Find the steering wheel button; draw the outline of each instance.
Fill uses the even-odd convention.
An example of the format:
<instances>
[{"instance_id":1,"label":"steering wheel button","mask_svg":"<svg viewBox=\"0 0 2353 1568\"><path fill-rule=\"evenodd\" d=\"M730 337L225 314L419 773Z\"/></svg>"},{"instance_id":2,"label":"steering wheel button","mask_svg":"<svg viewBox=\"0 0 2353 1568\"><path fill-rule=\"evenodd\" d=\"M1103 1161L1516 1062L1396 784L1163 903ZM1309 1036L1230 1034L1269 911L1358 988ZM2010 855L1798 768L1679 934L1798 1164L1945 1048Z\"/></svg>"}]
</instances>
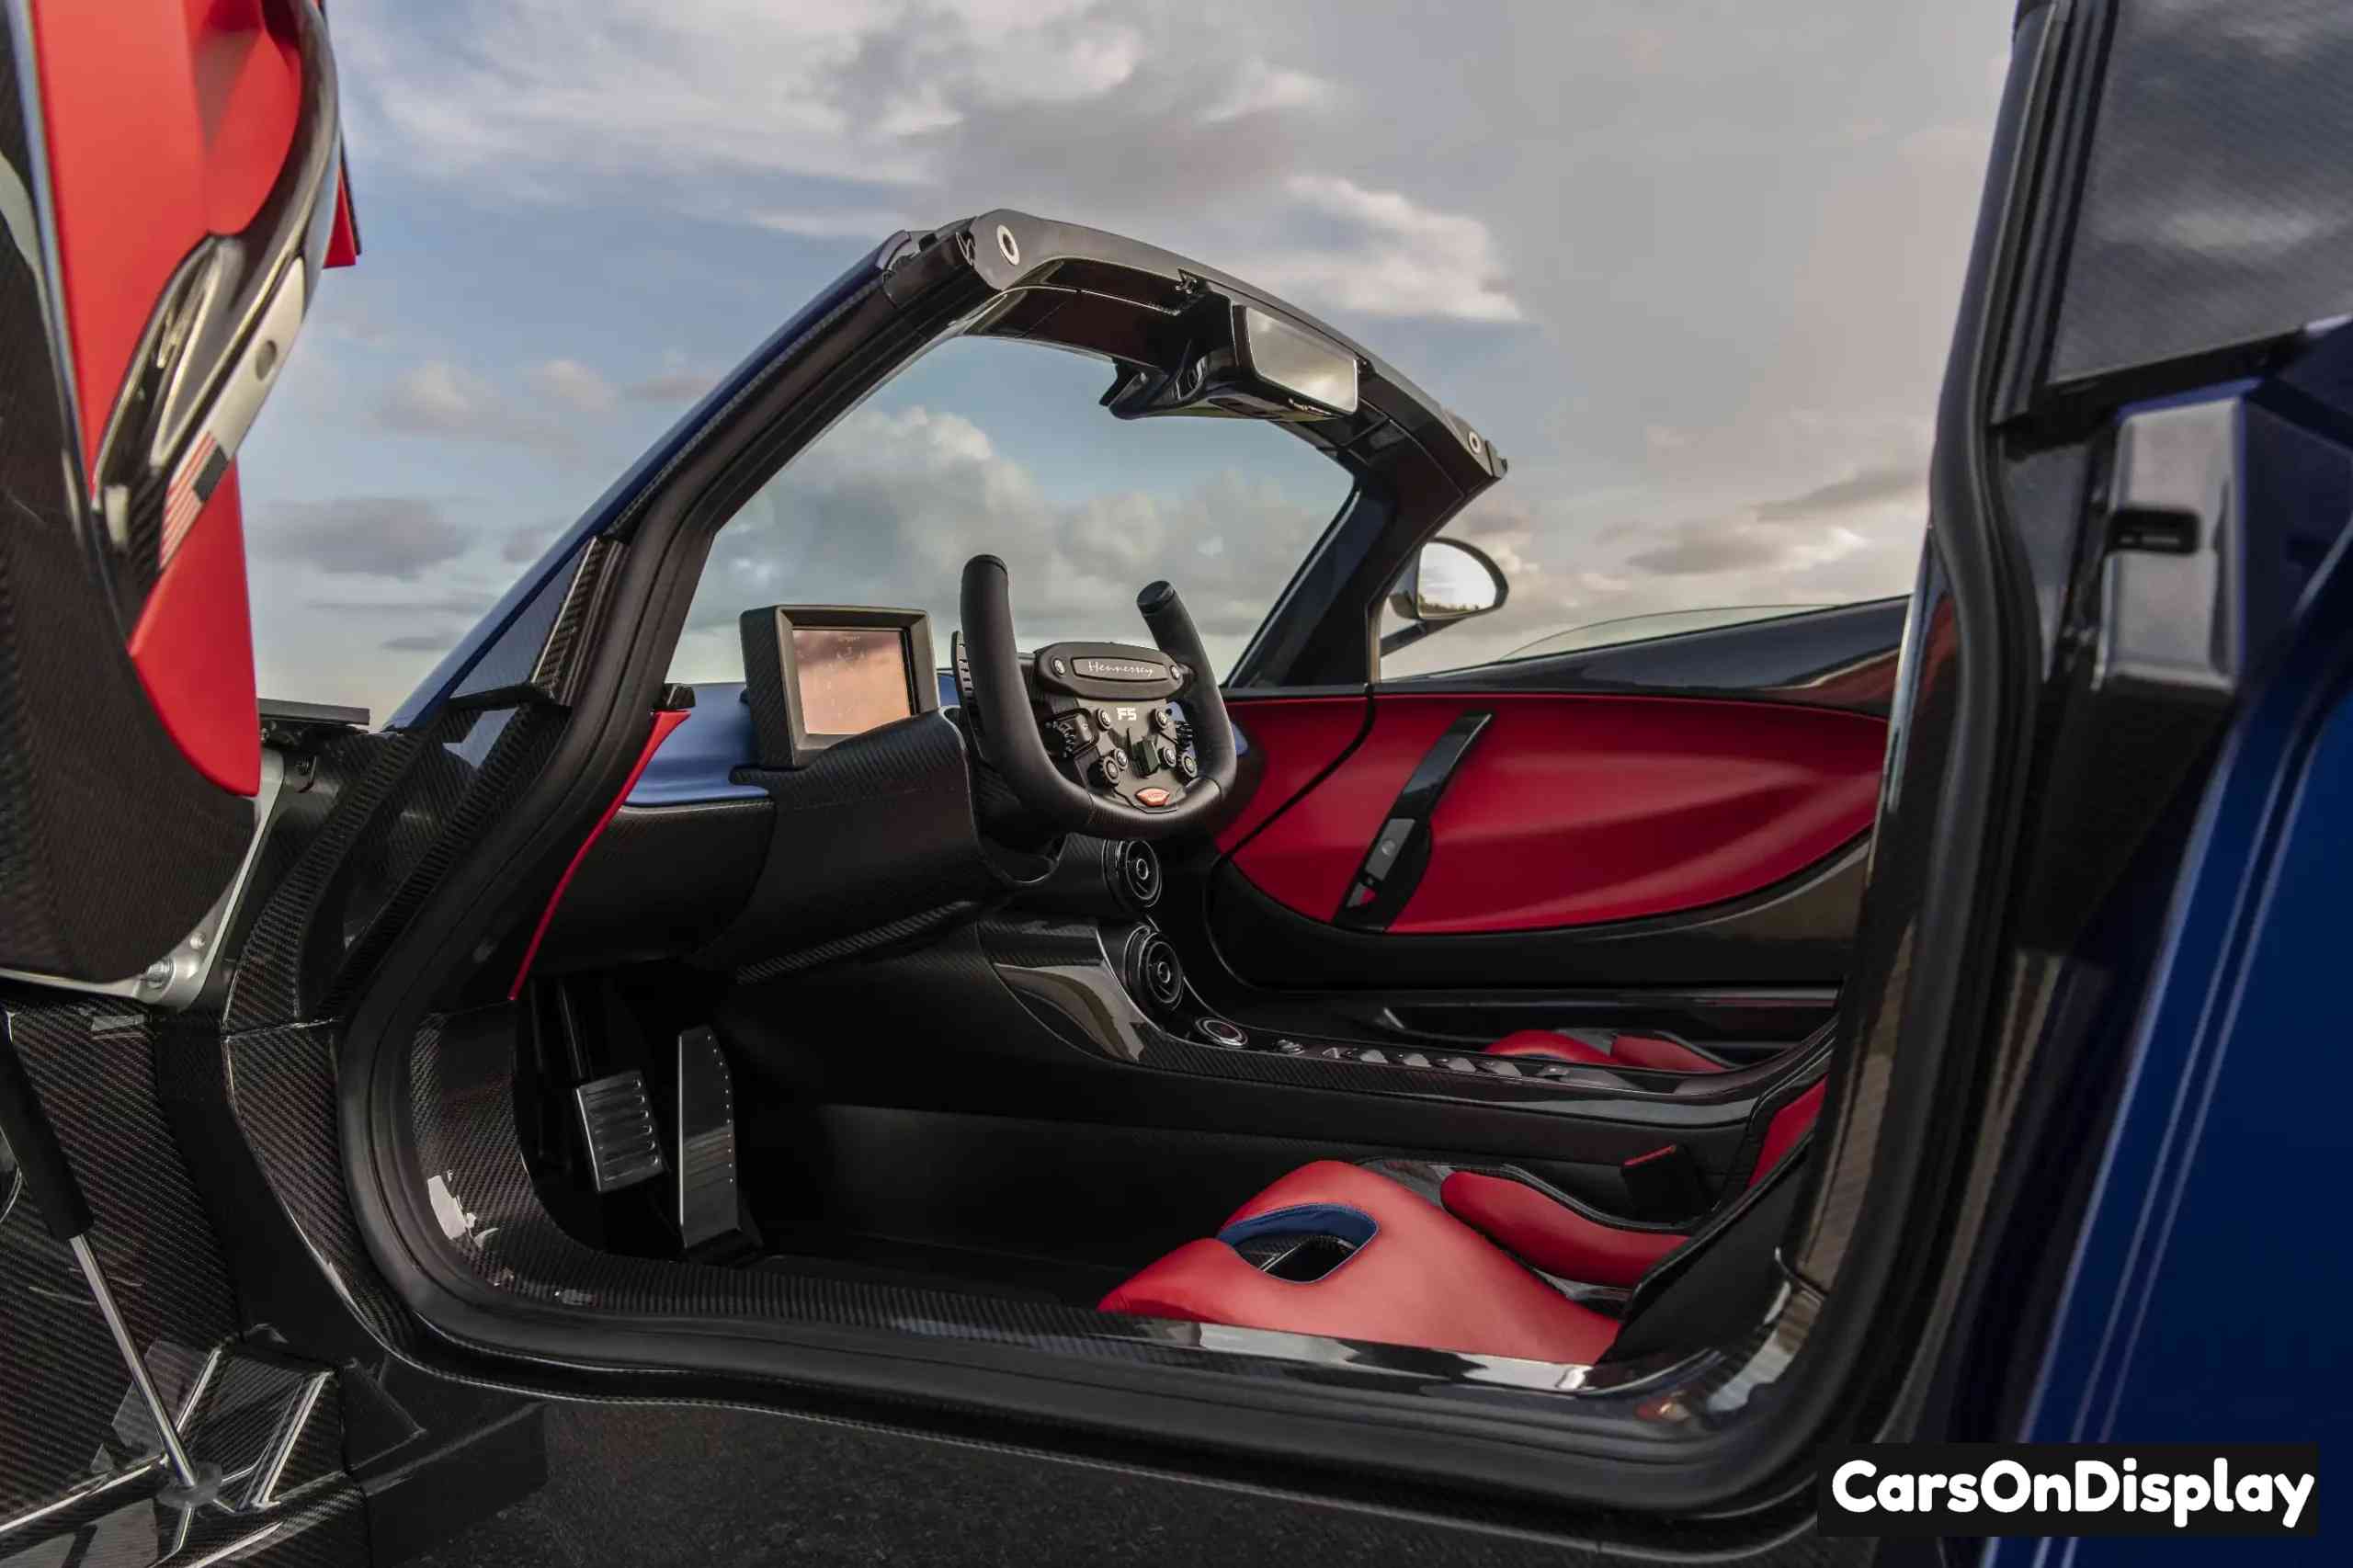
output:
<instances>
[{"instance_id":1,"label":"steering wheel button","mask_svg":"<svg viewBox=\"0 0 2353 1568\"><path fill-rule=\"evenodd\" d=\"M1135 799L1142 805L1156 808L1167 806L1171 799L1170 790L1158 787L1149 787L1137 790Z\"/></svg>"}]
</instances>

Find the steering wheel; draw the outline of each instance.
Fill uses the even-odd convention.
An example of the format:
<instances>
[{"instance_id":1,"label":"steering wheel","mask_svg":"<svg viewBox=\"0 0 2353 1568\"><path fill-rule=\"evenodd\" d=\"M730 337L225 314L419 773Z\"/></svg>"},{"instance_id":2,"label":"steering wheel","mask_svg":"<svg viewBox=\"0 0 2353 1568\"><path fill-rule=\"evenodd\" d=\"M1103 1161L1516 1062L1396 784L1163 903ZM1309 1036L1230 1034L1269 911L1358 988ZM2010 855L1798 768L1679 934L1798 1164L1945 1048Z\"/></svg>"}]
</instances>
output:
<instances>
[{"instance_id":1,"label":"steering wheel","mask_svg":"<svg viewBox=\"0 0 2353 1568\"><path fill-rule=\"evenodd\" d=\"M1142 590L1136 603L1157 647L1069 642L1040 648L1026 670L1016 644L1006 566L998 557L983 553L966 562L961 584L961 645L952 655L960 698L976 721L982 752L1025 807L1055 827L1108 837L1163 838L1208 826L1232 799L1237 762L1233 729L1198 632L1173 585L1158 580Z\"/></svg>"}]
</instances>

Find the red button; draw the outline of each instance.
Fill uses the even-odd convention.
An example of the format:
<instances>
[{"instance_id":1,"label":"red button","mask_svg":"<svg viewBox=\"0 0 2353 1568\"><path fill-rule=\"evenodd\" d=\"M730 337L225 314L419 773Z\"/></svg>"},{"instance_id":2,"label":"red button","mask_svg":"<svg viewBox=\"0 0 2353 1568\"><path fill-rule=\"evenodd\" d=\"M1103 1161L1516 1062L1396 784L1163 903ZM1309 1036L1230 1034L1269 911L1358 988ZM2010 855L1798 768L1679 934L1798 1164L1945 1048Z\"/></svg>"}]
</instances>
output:
<instances>
[{"instance_id":1,"label":"red button","mask_svg":"<svg viewBox=\"0 0 2353 1568\"><path fill-rule=\"evenodd\" d=\"M1166 790L1156 786L1139 790L1136 793L1137 800L1145 806L1156 808L1165 806L1170 801L1170 792Z\"/></svg>"}]
</instances>

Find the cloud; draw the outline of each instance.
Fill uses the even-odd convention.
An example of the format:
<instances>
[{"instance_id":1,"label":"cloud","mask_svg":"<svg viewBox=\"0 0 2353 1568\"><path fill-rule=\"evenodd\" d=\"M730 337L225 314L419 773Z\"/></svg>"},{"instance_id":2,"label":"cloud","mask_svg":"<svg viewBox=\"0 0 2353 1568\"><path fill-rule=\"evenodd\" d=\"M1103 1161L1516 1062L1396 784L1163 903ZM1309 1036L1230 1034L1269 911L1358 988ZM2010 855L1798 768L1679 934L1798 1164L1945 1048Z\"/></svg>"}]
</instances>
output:
<instances>
[{"instance_id":1,"label":"cloud","mask_svg":"<svg viewBox=\"0 0 2353 1568\"><path fill-rule=\"evenodd\" d=\"M349 614L411 615L446 615L477 619L494 606L499 595L489 590L460 590L428 597L405 592L393 598L313 598L311 607L338 616Z\"/></svg>"},{"instance_id":2,"label":"cloud","mask_svg":"<svg viewBox=\"0 0 2353 1568\"><path fill-rule=\"evenodd\" d=\"M1276 65L1258 56L1251 56L1241 64L1229 89L1202 111L1200 119L1208 124L1281 111L1322 108L1336 101L1338 90L1334 83L1302 71Z\"/></svg>"},{"instance_id":3,"label":"cloud","mask_svg":"<svg viewBox=\"0 0 2353 1568\"><path fill-rule=\"evenodd\" d=\"M743 219L756 227L802 237L860 239L875 244L896 231L915 225L898 212L877 210L767 210L745 213Z\"/></svg>"},{"instance_id":4,"label":"cloud","mask_svg":"<svg viewBox=\"0 0 2353 1568\"><path fill-rule=\"evenodd\" d=\"M618 397L612 386L596 371L572 358L552 358L525 371L525 384L543 397L583 413L607 412L615 406Z\"/></svg>"},{"instance_id":5,"label":"cloud","mask_svg":"<svg viewBox=\"0 0 2353 1568\"><path fill-rule=\"evenodd\" d=\"M1624 565L1635 571L1663 576L1693 576L1744 573L1786 575L1832 564L1868 548L1874 537L1892 531L1855 521L1850 515L1877 509L1926 525L1926 474L1910 462L1883 462L1859 467L1844 476L1793 494L1761 502L1733 517L1688 520L1642 534L1661 540L1625 556Z\"/></svg>"},{"instance_id":6,"label":"cloud","mask_svg":"<svg viewBox=\"0 0 2353 1568\"><path fill-rule=\"evenodd\" d=\"M400 25L346 24L368 38L352 112L381 131L381 146L428 180L507 187L526 200L665 207L811 240L868 240L1006 204L1111 227L1131 219L1165 244L1215 249L1218 263L1260 256L1268 286L1312 293L1309 308L1506 323L1523 319L1488 222L1442 205L1451 176L1436 169L1404 187L1398 161L1363 153L1368 108L1302 57L1329 45L1324 30L1238 13L1207 22L1188 7L1113 8L1084 0L838 1L826 6L745 9L734 0L624 0L592 20L552 0L485 0L458 27L403 12ZM1332 171L1342 157L1384 171L1377 190Z\"/></svg>"},{"instance_id":7,"label":"cloud","mask_svg":"<svg viewBox=\"0 0 2353 1568\"><path fill-rule=\"evenodd\" d=\"M1177 583L1211 651L1222 665L1235 656L1339 502L1340 485L1319 506L1234 469L1207 469L1178 485L1099 490L1074 497L1048 490L1025 465L1004 455L980 424L961 414L915 405L894 412L856 411L757 494L718 536L688 617L688 638L701 633L718 666L732 660L737 613L766 602L914 603L948 625L960 619L954 597L963 562L979 547L998 551L1011 567L1016 614L1025 643L1119 634L1117 619L1142 583L1164 574Z\"/></svg>"},{"instance_id":8,"label":"cloud","mask_svg":"<svg viewBox=\"0 0 2353 1568\"><path fill-rule=\"evenodd\" d=\"M1926 474L1920 466L1887 465L1859 470L1847 476L1790 497L1761 503L1755 510L1757 520L1768 522L1810 518L1824 513L1843 511L1917 494L1926 489Z\"/></svg>"},{"instance_id":9,"label":"cloud","mask_svg":"<svg viewBox=\"0 0 2353 1568\"><path fill-rule=\"evenodd\" d=\"M459 633L452 631L448 633L431 632L404 633L383 640L378 646L391 652L415 652L438 653L446 651L457 643Z\"/></svg>"},{"instance_id":10,"label":"cloud","mask_svg":"<svg viewBox=\"0 0 2353 1568\"><path fill-rule=\"evenodd\" d=\"M1510 563L1511 604L1421 645L1439 665L1502 653L1582 621L1740 602L1805 602L1903 591L1916 566L1923 519L1895 474L1920 468L1966 260L2008 15L1919 0L1812 7L1502 0L1495 24L1468 29L1440 7L1365 8L1338 0L847 0L819 7L737 0L335 2L349 140L404 199L367 266L335 277L313 312L316 332L249 449L253 482L303 494L407 492L420 466L485 501L446 507L480 528L466 582L507 578L541 537L509 522L566 512L789 310L875 238L1002 204L1134 235L1235 272L1347 325L1510 453L1514 472L1455 524ZM1068 524L1068 476L1040 443L1063 410L967 395L969 385L927 400L936 429L898 431L915 464L1036 496L1041 540ZM2338 242L2306 221L2251 222L2219 165L2188 200L2123 210L2079 242L2273 267ZM898 476L908 563L847 573L881 602L946 597L982 526L1032 537L1017 509L993 500L961 540L914 475ZM2342 76L2336 18L2302 30L2192 6L2138 25L2201 27L2265 83L2279 69ZM563 356L596 368L616 397L593 446L563 444L584 412L533 387L526 369ZM813 508L892 485L829 461L822 446L801 476L792 535L862 527ZM594 322L552 320L574 296L517 259L567 248L631 304ZM319 696L338 619L295 593L278 645ZM1215 475L1173 491L1141 478L1124 512L1097 496L1106 526L1199 515ZM443 371L367 419L385 367L439 354ZM1102 567L1105 600L1069 610L1074 631L1117 634L1101 618L1134 589ZM1016 585L1026 626L1065 552L1044 547ZM385 696L402 662L361 636L348 657ZM1216 528L1201 539L1204 585L1251 541ZM1282 540L1251 569L1286 575L1305 543ZM960 458L950 408L986 441ZM1266 601L1236 592L1224 616L1237 622ZM441 592L382 577L385 598ZM462 301L420 283L464 278Z\"/></svg>"},{"instance_id":11,"label":"cloud","mask_svg":"<svg viewBox=\"0 0 2353 1568\"><path fill-rule=\"evenodd\" d=\"M628 401L673 404L691 403L715 386L722 371L717 368L695 362L676 348L664 353L659 371L630 382L621 389L621 396Z\"/></svg>"},{"instance_id":12,"label":"cloud","mask_svg":"<svg viewBox=\"0 0 2353 1568\"><path fill-rule=\"evenodd\" d=\"M502 393L484 378L445 360L427 360L395 380L375 404L372 416L381 427L401 434L503 443L558 451L572 449L576 438L566 424Z\"/></svg>"},{"instance_id":13,"label":"cloud","mask_svg":"<svg viewBox=\"0 0 2353 1568\"><path fill-rule=\"evenodd\" d=\"M1477 218L1428 209L1398 191L1370 189L1340 176L1297 174L1287 181L1286 191L1305 210L1336 222L1342 232L1331 245L1313 250L1279 251L1260 258L1245 276L1279 290L1315 301L1321 308L1359 312L1368 315L1449 317L1484 322L1518 322L1524 312L1506 285L1492 231Z\"/></svg>"},{"instance_id":14,"label":"cloud","mask_svg":"<svg viewBox=\"0 0 2353 1568\"><path fill-rule=\"evenodd\" d=\"M322 501L277 503L256 512L254 524L256 546L273 555L306 563L327 573L414 581L464 554L472 540L469 532L445 517L434 501L412 496L360 496Z\"/></svg>"}]
</instances>

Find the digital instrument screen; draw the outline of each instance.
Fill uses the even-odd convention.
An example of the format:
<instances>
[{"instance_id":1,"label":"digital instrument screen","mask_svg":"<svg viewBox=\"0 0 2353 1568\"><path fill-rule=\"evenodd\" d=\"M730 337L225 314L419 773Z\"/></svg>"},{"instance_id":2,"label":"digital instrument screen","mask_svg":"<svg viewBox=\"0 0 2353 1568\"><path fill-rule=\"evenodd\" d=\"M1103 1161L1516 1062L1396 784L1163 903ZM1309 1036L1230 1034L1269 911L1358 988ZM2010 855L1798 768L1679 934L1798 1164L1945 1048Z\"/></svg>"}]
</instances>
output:
<instances>
[{"instance_id":1,"label":"digital instrument screen","mask_svg":"<svg viewBox=\"0 0 2353 1568\"><path fill-rule=\"evenodd\" d=\"M844 735L859 733L914 713L907 637L900 629L794 627L790 633L802 727L811 735Z\"/></svg>"}]
</instances>

